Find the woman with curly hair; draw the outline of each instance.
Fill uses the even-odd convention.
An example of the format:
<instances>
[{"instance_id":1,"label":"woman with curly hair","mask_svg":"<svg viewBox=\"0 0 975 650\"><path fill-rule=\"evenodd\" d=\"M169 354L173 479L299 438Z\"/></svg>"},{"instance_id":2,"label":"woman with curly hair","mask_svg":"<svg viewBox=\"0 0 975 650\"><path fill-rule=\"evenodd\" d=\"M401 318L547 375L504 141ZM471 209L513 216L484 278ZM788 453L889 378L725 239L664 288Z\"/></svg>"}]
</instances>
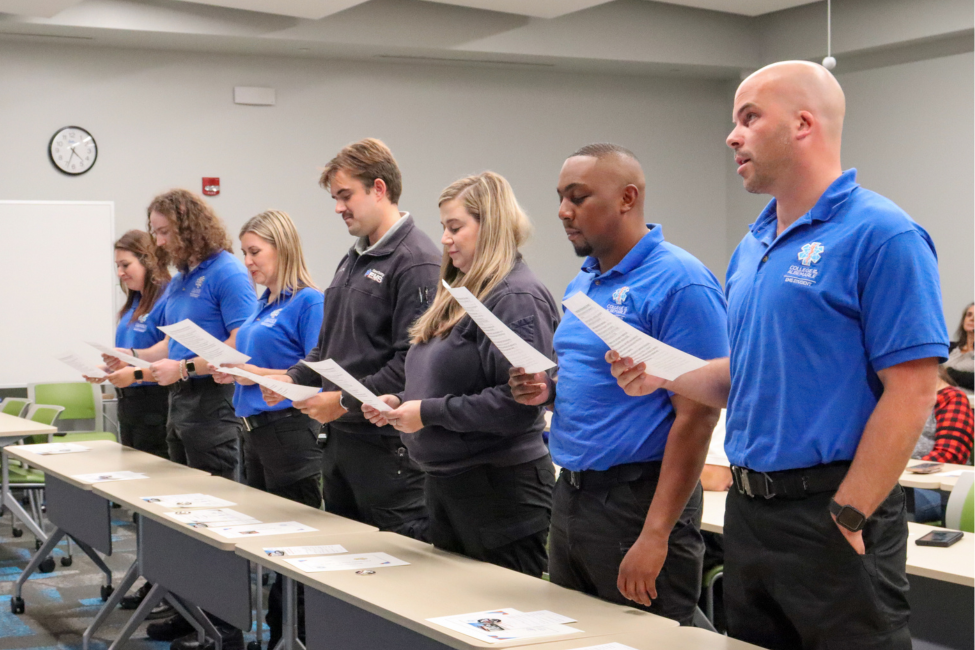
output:
<instances>
[{"instance_id":1,"label":"woman with curly hair","mask_svg":"<svg viewBox=\"0 0 975 650\"><path fill-rule=\"evenodd\" d=\"M171 264L179 271L171 281L164 313L164 324L173 324L188 318L214 337L234 347L237 331L257 307L255 289L242 262L233 255L230 241L222 222L201 198L186 190L176 189L155 197L147 209L149 227L158 248L159 269ZM168 338L149 349L135 350L137 356L152 362L151 373L160 385L169 386L169 420L167 441L171 460L230 479L234 478L237 465L238 440L242 425L233 408L233 386L215 383L205 361L187 348ZM188 621L178 615L150 625L146 633L155 640L175 641L171 647L175 650L196 645L194 630ZM242 632L214 617L213 621L221 635L225 650L243 650Z\"/></svg>"}]
</instances>

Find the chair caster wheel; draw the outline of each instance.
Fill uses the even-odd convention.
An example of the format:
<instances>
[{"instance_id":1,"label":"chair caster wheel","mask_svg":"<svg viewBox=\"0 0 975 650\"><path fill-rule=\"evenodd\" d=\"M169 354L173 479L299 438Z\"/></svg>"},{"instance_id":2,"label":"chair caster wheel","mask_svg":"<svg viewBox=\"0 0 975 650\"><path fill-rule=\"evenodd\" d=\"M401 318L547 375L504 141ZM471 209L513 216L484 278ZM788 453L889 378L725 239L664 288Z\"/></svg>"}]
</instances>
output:
<instances>
[{"instance_id":1,"label":"chair caster wheel","mask_svg":"<svg viewBox=\"0 0 975 650\"><path fill-rule=\"evenodd\" d=\"M22 597L12 597L10 603L11 610L13 614L23 614L25 610L25 603Z\"/></svg>"},{"instance_id":2,"label":"chair caster wheel","mask_svg":"<svg viewBox=\"0 0 975 650\"><path fill-rule=\"evenodd\" d=\"M256 641L252 641L247 644L247 650L262 650L262 645Z\"/></svg>"},{"instance_id":3,"label":"chair caster wheel","mask_svg":"<svg viewBox=\"0 0 975 650\"><path fill-rule=\"evenodd\" d=\"M40 563L38 568L39 572L44 573L52 573L55 569L55 562L52 557L48 557Z\"/></svg>"},{"instance_id":4,"label":"chair caster wheel","mask_svg":"<svg viewBox=\"0 0 975 650\"><path fill-rule=\"evenodd\" d=\"M23 529L17 528L13 528L12 531L13 537L18 538L23 536Z\"/></svg>"},{"instance_id":5,"label":"chair caster wheel","mask_svg":"<svg viewBox=\"0 0 975 650\"><path fill-rule=\"evenodd\" d=\"M100 591L100 595L103 602L106 602L110 598L114 591L113 585L102 585Z\"/></svg>"},{"instance_id":6,"label":"chair caster wheel","mask_svg":"<svg viewBox=\"0 0 975 650\"><path fill-rule=\"evenodd\" d=\"M68 556L67 556L60 558L60 563L63 567L67 567L71 566L73 562L73 558Z\"/></svg>"}]
</instances>

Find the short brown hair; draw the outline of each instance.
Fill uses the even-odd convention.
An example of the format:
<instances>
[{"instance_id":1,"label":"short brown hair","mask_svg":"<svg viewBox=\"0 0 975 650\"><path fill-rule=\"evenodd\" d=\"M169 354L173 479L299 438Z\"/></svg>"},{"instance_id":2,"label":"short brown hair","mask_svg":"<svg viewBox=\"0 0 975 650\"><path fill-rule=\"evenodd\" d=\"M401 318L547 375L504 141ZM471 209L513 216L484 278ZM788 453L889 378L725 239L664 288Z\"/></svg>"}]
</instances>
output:
<instances>
[{"instance_id":1,"label":"short brown hair","mask_svg":"<svg viewBox=\"0 0 975 650\"><path fill-rule=\"evenodd\" d=\"M158 248L157 255L161 268L171 263L183 272L188 270L190 261L202 262L222 249L233 253L232 245L223 223L210 206L200 197L186 189L173 189L154 198L147 209L147 218L154 212L158 212L168 219L172 227L175 240L175 252L171 255L162 247Z\"/></svg>"},{"instance_id":2,"label":"short brown hair","mask_svg":"<svg viewBox=\"0 0 975 650\"><path fill-rule=\"evenodd\" d=\"M343 170L362 182L368 192L372 189L375 179L382 179L387 188L387 196L392 204L398 204L402 189L402 179L399 167L389 148L380 139L368 138L344 147L325 167L320 178L320 185L328 191L334 176L339 170Z\"/></svg>"}]
</instances>

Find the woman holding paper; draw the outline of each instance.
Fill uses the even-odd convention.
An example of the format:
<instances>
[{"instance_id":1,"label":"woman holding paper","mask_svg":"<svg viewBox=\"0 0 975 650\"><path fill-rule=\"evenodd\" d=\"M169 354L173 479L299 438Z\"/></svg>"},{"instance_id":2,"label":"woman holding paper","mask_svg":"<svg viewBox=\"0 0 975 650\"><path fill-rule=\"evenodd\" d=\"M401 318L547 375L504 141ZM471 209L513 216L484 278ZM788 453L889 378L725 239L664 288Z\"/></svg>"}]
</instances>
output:
<instances>
[{"instance_id":1,"label":"woman holding paper","mask_svg":"<svg viewBox=\"0 0 975 650\"><path fill-rule=\"evenodd\" d=\"M317 344L323 318L323 294L314 284L305 263L299 235L293 221L286 213L272 210L260 214L247 221L239 233L246 266L256 284L266 287L253 314L242 324L237 334L237 350L252 357L249 363L232 366L255 375L280 375L307 355ZM245 424L245 456L247 483L251 486L317 508L321 506L321 450L316 443L321 425L293 407L290 400L284 400L271 407L263 399L260 387L250 379L225 373L211 365L214 381L225 384L236 383L233 400L236 414Z\"/></svg>"},{"instance_id":2,"label":"woman holding paper","mask_svg":"<svg viewBox=\"0 0 975 650\"><path fill-rule=\"evenodd\" d=\"M158 328L162 321L167 295L166 290L170 277L167 269L157 267L156 248L149 233L139 230L129 230L115 244L115 262L120 283L126 294L126 301L120 311L115 341L116 348L129 354L138 349L148 348L164 339L164 335ZM152 382L153 378L149 370L127 365L115 358L105 358L114 370L107 377L87 380L97 382L108 381L115 386L118 397L119 434L121 444L168 459L166 432L168 409L168 390Z\"/></svg>"},{"instance_id":3,"label":"woman holding paper","mask_svg":"<svg viewBox=\"0 0 975 650\"><path fill-rule=\"evenodd\" d=\"M544 419L541 407L520 405L512 398L508 384L510 362L441 285L432 304L411 329L412 345L406 360L404 393L380 396L394 410L383 413L364 405L363 412L378 427L388 423L400 431L410 454L427 474L426 493L432 541L436 546L540 577L547 564L546 543L551 511L551 491L555 482L554 467L542 437ZM504 324L549 359L553 357L552 338L560 318L556 302L519 256L518 249L531 228L506 179L489 171L457 181L443 191L439 200L444 250L440 279L453 287L465 287Z\"/></svg>"}]
</instances>

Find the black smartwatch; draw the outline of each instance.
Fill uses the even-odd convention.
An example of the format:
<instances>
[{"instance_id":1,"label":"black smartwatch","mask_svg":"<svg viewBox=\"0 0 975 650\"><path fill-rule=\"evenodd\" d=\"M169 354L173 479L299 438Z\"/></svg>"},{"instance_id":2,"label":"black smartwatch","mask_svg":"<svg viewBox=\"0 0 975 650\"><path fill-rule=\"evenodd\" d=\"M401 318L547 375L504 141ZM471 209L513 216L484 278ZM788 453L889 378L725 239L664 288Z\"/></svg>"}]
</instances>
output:
<instances>
[{"instance_id":1,"label":"black smartwatch","mask_svg":"<svg viewBox=\"0 0 975 650\"><path fill-rule=\"evenodd\" d=\"M197 376L196 368L195 366L195 362L189 360L186 364L187 373L189 377L193 377Z\"/></svg>"},{"instance_id":2,"label":"black smartwatch","mask_svg":"<svg viewBox=\"0 0 975 650\"><path fill-rule=\"evenodd\" d=\"M137 381L143 381L144 379L144 374L142 369L136 369L134 372L134 379Z\"/></svg>"},{"instance_id":3,"label":"black smartwatch","mask_svg":"<svg viewBox=\"0 0 975 650\"><path fill-rule=\"evenodd\" d=\"M831 499L829 505L829 511L835 518L837 523L852 532L857 532L863 529L867 518L862 512L850 505L841 505L836 502L835 499Z\"/></svg>"}]
</instances>

